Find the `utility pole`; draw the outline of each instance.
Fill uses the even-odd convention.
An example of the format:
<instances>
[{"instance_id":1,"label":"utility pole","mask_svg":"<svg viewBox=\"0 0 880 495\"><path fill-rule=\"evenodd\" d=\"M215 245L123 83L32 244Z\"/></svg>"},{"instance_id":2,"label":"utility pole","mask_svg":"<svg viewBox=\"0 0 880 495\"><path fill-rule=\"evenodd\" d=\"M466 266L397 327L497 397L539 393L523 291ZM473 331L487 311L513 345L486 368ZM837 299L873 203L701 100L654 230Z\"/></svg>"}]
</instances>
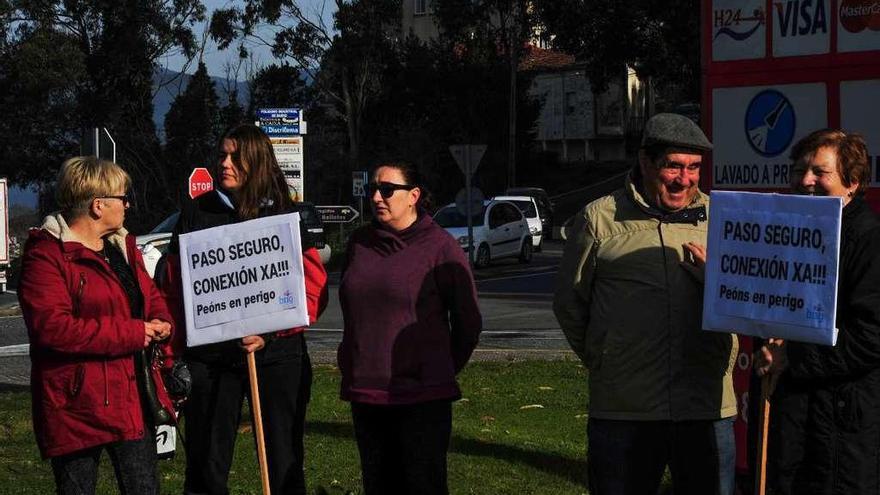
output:
<instances>
[{"instance_id":1,"label":"utility pole","mask_svg":"<svg viewBox=\"0 0 880 495\"><path fill-rule=\"evenodd\" d=\"M517 75L519 56L519 34L522 28L521 24L524 20L519 12L520 4L519 0L514 0L509 3L511 9L507 28L508 40L509 74L509 106L508 149L508 169L507 188L514 187L516 183L516 135L517 113Z\"/></svg>"}]
</instances>

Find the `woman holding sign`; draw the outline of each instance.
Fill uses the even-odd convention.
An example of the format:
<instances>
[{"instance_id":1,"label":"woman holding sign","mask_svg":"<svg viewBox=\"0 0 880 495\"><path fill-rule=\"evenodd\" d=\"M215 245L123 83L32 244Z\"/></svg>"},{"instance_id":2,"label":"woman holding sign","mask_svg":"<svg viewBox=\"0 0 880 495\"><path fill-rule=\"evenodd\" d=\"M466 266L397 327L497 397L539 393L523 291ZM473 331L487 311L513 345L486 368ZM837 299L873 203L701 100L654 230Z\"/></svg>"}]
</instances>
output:
<instances>
[{"instance_id":1,"label":"woman holding sign","mask_svg":"<svg viewBox=\"0 0 880 495\"><path fill-rule=\"evenodd\" d=\"M262 409L270 487L273 494L305 494L303 466L303 434L306 408L310 395L312 372L302 328L294 328L272 334L247 336L238 341L228 341L184 349L183 355L192 372L193 389L183 411L186 425L187 459L185 493L225 494L244 397L248 394L248 372L246 354L255 353ZM179 279L178 236L185 233L295 211L283 174L276 161L270 140L257 126L240 125L228 131L220 141L215 184L216 188L184 206L179 219L164 270L167 280L162 284L168 297L174 300L178 321L183 321L182 297ZM302 258L309 318L313 323L327 303L326 274L316 248L304 245Z\"/></svg>"},{"instance_id":2,"label":"woman holding sign","mask_svg":"<svg viewBox=\"0 0 880 495\"><path fill-rule=\"evenodd\" d=\"M413 167L405 163L389 163L378 166L366 188L375 221L354 233L349 242L339 291L344 320L344 332L337 356L342 375L341 398L351 402L354 427L360 455L365 494L447 494L446 457L451 431L451 403L461 396L455 377L467 362L478 341L481 320L472 273L459 243L433 221L423 207L426 193Z\"/></svg>"},{"instance_id":3,"label":"woman holding sign","mask_svg":"<svg viewBox=\"0 0 880 495\"><path fill-rule=\"evenodd\" d=\"M760 350L755 364L758 375L771 374L779 382L772 399L768 460L769 485L781 494L855 494L880 493L880 220L864 201L863 195L871 178L865 141L858 135L849 135L839 130L823 129L806 136L792 148L791 190L799 194L842 197L844 203L841 232L837 325L839 329L837 345L829 346L772 340Z\"/></svg>"},{"instance_id":4,"label":"woman holding sign","mask_svg":"<svg viewBox=\"0 0 880 495\"><path fill-rule=\"evenodd\" d=\"M90 156L69 159L61 166L55 194L62 211L45 217L41 228L32 230L24 250L18 294L31 346L31 384L34 431L42 456L50 459L58 494L95 494L100 454L106 449L114 468L120 493L150 495L159 494L156 460L155 425L171 421L171 405L159 375L150 361L152 343L165 340L171 332L171 315L146 270L134 239L122 226L129 205L127 192L131 177L117 164Z\"/></svg>"}]
</instances>

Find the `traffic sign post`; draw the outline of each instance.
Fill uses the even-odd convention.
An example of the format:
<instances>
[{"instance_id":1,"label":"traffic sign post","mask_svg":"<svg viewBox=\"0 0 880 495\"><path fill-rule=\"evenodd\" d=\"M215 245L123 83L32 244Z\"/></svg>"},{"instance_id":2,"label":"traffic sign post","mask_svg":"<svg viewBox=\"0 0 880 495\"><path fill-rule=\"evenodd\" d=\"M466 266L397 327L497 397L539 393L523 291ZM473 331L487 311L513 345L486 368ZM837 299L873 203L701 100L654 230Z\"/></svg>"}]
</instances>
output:
<instances>
[{"instance_id":1,"label":"traffic sign post","mask_svg":"<svg viewBox=\"0 0 880 495\"><path fill-rule=\"evenodd\" d=\"M81 153L84 155L93 155L99 158L116 162L116 144L107 128L101 128L95 127L84 132L81 144Z\"/></svg>"},{"instance_id":2,"label":"traffic sign post","mask_svg":"<svg viewBox=\"0 0 880 495\"><path fill-rule=\"evenodd\" d=\"M194 199L201 195L213 190L213 179L207 168L201 167L194 169L190 175L188 181L188 189L190 198Z\"/></svg>"},{"instance_id":3,"label":"traffic sign post","mask_svg":"<svg viewBox=\"0 0 880 495\"><path fill-rule=\"evenodd\" d=\"M7 178L0 178L0 208L2 208L2 212L0 212L0 229L3 229L0 233L0 265L4 266L0 272L0 292L6 292L6 286L7 282L6 275L6 268L10 260L9 253L8 204L8 189Z\"/></svg>"},{"instance_id":4,"label":"traffic sign post","mask_svg":"<svg viewBox=\"0 0 880 495\"><path fill-rule=\"evenodd\" d=\"M470 265L474 264L473 228L472 221L472 193L471 180L487 148L487 145L450 145L449 150L465 177L466 203L466 212L468 232L468 253Z\"/></svg>"},{"instance_id":5,"label":"traffic sign post","mask_svg":"<svg viewBox=\"0 0 880 495\"><path fill-rule=\"evenodd\" d=\"M362 214L364 213L363 201L365 196L365 188L367 181L367 171L353 171L352 176L352 192L353 196L358 198L359 207L358 211Z\"/></svg>"}]
</instances>

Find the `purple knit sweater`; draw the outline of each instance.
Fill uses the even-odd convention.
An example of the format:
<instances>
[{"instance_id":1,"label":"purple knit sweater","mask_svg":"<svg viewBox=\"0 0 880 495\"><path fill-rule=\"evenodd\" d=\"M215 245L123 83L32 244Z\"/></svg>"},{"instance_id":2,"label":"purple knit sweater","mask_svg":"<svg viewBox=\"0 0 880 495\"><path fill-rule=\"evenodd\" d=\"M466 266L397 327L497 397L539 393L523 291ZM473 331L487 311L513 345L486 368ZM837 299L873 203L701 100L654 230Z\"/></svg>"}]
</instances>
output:
<instances>
[{"instance_id":1,"label":"purple knit sweater","mask_svg":"<svg viewBox=\"0 0 880 495\"><path fill-rule=\"evenodd\" d=\"M415 223L404 231L396 232L376 224L364 227L352 234L347 251L347 265L343 273L339 293L344 320L344 335L338 351L338 362L342 373L341 396L344 400L374 404L409 404L442 399L458 399L461 394L455 376L465 365L477 344L482 325L472 273L462 250L455 240L421 211Z\"/></svg>"}]
</instances>

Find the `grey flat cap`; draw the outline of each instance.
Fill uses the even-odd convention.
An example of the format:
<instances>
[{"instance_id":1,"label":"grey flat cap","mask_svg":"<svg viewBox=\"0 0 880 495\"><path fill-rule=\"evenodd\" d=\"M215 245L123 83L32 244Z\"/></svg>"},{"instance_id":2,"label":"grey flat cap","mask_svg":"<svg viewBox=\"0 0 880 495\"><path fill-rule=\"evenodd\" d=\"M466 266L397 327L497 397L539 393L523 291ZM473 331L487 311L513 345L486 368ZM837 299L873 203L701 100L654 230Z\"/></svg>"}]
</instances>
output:
<instances>
[{"instance_id":1,"label":"grey flat cap","mask_svg":"<svg viewBox=\"0 0 880 495\"><path fill-rule=\"evenodd\" d=\"M650 118L645 126L642 141L642 147L649 147L657 145L662 145L674 148L680 148L685 150L708 151L712 150L713 146L699 127L690 119L682 115L670 113L659 113Z\"/></svg>"}]
</instances>

